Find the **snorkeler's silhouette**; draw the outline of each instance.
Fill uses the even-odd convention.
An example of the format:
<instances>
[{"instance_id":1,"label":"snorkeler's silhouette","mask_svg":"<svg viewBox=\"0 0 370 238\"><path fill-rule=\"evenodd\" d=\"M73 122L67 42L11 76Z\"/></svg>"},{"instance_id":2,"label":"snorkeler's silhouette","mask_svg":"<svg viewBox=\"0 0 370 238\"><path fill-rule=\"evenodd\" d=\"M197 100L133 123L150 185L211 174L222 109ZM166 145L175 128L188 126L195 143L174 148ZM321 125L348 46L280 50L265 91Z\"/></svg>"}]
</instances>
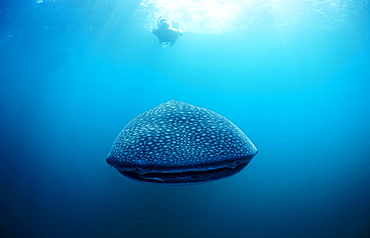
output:
<instances>
[{"instance_id":1,"label":"snorkeler's silhouette","mask_svg":"<svg viewBox=\"0 0 370 238\"><path fill-rule=\"evenodd\" d=\"M167 19L160 16L157 20L157 27L159 28L153 28L152 33L158 37L159 42L161 46L165 48L169 45L171 46L178 40L179 36L182 36L183 32L182 30L178 29L172 28L172 23Z\"/></svg>"}]
</instances>

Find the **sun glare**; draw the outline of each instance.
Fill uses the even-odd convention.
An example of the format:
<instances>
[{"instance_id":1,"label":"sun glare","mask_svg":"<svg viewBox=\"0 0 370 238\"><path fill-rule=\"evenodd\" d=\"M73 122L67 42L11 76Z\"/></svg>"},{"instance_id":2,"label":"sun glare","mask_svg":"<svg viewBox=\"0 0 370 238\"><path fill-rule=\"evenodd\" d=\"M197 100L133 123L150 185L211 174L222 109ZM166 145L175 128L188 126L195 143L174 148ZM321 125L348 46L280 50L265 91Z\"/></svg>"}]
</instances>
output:
<instances>
[{"instance_id":1,"label":"sun glare","mask_svg":"<svg viewBox=\"0 0 370 238\"><path fill-rule=\"evenodd\" d=\"M347 21L348 11L356 11L360 4L354 4L352 0L180 0L143 0L141 4L141 9L137 12L141 17L146 28L149 30L156 26L156 19L160 16L164 16L174 22L178 23L180 28L187 32L198 33L221 33L244 29L274 27L294 27L301 28L331 26Z\"/></svg>"},{"instance_id":2,"label":"sun glare","mask_svg":"<svg viewBox=\"0 0 370 238\"><path fill-rule=\"evenodd\" d=\"M182 1L174 0L144 0L141 6L151 6L156 9L152 13L152 18L156 18L162 15L171 20L180 24L180 26L184 31L198 33L215 33L228 31L232 29L233 23L238 17L242 7L231 0L186 0Z\"/></svg>"}]
</instances>

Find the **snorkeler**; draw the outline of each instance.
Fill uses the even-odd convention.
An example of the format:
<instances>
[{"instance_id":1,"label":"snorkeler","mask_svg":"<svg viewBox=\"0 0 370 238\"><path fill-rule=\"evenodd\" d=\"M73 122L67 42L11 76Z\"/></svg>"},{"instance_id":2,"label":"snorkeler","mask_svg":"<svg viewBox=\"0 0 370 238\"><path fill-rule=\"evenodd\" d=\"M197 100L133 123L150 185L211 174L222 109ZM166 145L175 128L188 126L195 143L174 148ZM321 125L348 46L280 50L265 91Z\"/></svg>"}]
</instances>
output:
<instances>
[{"instance_id":1,"label":"snorkeler","mask_svg":"<svg viewBox=\"0 0 370 238\"><path fill-rule=\"evenodd\" d=\"M169 44L171 47L178 40L179 36L182 36L183 32L182 30L172 28L172 23L167 19L160 16L157 20L157 24L158 28L159 29L155 28L151 32L158 37L159 42L163 48L167 48Z\"/></svg>"}]
</instances>

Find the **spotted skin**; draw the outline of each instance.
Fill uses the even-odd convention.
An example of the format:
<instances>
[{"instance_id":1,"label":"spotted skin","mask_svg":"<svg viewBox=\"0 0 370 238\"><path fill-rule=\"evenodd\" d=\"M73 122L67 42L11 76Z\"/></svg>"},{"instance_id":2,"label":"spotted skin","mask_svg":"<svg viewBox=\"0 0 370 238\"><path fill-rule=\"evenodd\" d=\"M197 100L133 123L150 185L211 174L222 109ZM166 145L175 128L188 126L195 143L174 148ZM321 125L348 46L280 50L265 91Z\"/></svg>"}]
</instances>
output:
<instances>
[{"instance_id":1,"label":"spotted skin","mask_svg":"<svg viewBox=\"0 0 370 238\"><path fill-rule=\"evenodd\" d=\"M107 158L107 162L125 176L142 181L161 183L196 183L209 181L229 176L238 172L245 167L257 152L256 147L240 129L226 118L212 111L182 102L171 100L139 115L130 121L118 135Z\"/></svg>"}]
</instances>

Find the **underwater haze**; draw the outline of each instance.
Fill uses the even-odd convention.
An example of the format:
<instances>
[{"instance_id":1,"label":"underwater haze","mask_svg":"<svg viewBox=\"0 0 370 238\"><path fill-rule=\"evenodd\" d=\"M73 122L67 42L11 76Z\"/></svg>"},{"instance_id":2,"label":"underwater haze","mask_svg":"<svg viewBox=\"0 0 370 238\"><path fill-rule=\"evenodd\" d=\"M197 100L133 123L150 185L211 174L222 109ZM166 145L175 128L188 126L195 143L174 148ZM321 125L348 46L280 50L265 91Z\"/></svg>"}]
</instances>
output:
<instances>
[{"instance_id":1,"label":"underwater haze","mask_svg":"<svg viewBox=\"0 0 370 238\"><path fill-rule=\"evenodd\" d=\"M104 0L99 1L75 0L0 0L0 7L0 180L0 237L69 237L186 238L341 237L370 238L370 3L366 0ZM136 182L124 177L105 160L118 133L133 117L173 99L215 111L236 124L256 145L258 153L242 171L228 178L196 185L179 186ZM184 33L172 47L162 48L152 30L161 15L173 21Z\"/></svg>"}]
</instances>

